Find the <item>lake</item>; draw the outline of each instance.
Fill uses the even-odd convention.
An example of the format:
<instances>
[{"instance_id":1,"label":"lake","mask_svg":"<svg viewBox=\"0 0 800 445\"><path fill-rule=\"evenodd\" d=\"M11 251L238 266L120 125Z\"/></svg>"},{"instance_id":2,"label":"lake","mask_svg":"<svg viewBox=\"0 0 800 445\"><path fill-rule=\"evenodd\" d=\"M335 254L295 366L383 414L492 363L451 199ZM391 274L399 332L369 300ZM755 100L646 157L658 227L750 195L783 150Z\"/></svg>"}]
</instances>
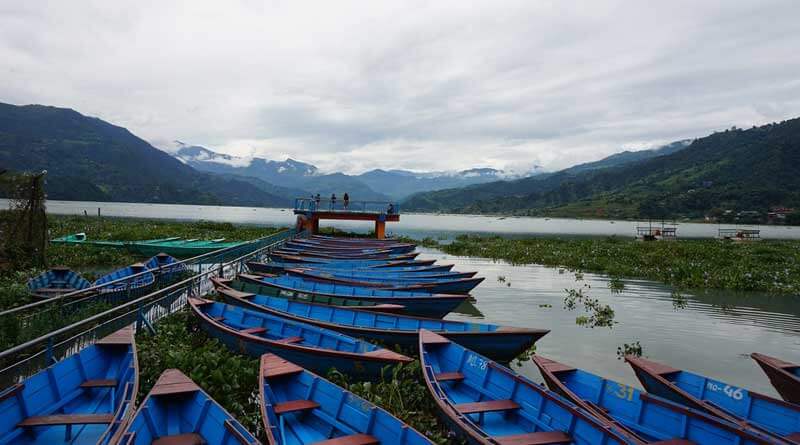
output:
<instances>
[{"instance_id":1,"label":"lake","mask_svg":"<svg viewBox=\"0 0 800 445\"><path fill-rule=\"evenodd\" d=\"M636 225L646 225L647 222L577 219L485 216L477 215L424 214L401 214L400 223L387 223L387 234L404 235L416 238L431 237L435 239L449 239L460 233L494 233L512 236L532 235L547 236L609 236L634 237ZM99 207L102 215L109 216L174 219L181 220L206 220L247 224L272 225L294 225L295 217L290 209L158 204L62 201L47 200L48 211L55 214L96 215ZM761 230L761 237L769 239L800 239L800 227L768 225L731 225L679 223L677 236L687 238L715 238L719 228L757 228ZM336 227L347 231L366 232L373 230L372 224L367 222L333 221L321 221L322 227Z\"/></svg>"},{"instance_id":2,"label":"lake","mask_svg":"<svg viewBox=\"0 0 800 445\"><path fill-rule=\"evenodd\" d=\"M481 321L515 326L551 329L550 333L537 343L537 353L615 380L640 387L630 366L616 357L617 347L639 340L645 356L678 368L686 369L753 390L777 396L763 372L749 356L750 352L760 352L800 363L800 297L796 296L716 291L704 293L683 293L687 300L684 308L674 306L670 288L656 283L637 280L625 280L622 293L612 293L608 286L608 276L585 273L580 281L569 271L537 265L516 266L483 258L451 256L434 249L421 249L420 258L437 259L439 263L454 263L454 270L476 270L487 279L472 292L477 301L446 317L450 319ZM564 310L565 289L577 289L582 287L588 295L614 308L617 323L611 328L590 328L577 325L574 318L586 314L580 304L575 311ZM527 362L516 370L538 381L542 381L534 364Z\"/></svg>"}]
</instances>

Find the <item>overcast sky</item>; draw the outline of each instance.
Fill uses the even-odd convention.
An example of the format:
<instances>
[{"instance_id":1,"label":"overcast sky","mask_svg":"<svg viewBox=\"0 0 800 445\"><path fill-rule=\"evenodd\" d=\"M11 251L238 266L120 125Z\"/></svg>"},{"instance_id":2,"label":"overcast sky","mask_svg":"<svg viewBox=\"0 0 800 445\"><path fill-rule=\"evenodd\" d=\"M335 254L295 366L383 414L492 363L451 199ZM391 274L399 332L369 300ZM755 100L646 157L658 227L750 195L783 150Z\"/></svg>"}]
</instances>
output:
<instances>
[{"instance_id":1,"label":"overcast sky","mask_svg":"<svg viewBox=\"0 0 800 445\"><path fill-rule=\"evenodd\" d=\"M800 116L800 1L581 1L431 1L210 2L118 1L36 1L0 0L0 101L18 104L38 103L72 108L125 127L160 148L177 139L230 154L308 160L327 171L358 172L376 167L434 170L487 166L518 170L537 164L551 170L602 157L625 148L639 148L699 136L734 125L745 127Z\"/></svg>"}]
</instances>

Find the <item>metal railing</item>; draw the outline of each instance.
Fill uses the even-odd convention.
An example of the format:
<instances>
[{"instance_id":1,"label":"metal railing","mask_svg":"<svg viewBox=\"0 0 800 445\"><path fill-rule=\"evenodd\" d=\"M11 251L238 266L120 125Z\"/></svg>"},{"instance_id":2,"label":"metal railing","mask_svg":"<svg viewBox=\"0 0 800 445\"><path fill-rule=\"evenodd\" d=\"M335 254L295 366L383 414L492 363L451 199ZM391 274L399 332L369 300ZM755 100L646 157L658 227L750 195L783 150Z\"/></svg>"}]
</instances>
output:
<instances>
[{"instance_id":1,"label":"metal railing","mask_svg":"<svg viewBox=\"0 0 800 445\"><path fill-rule=\"evenodd\" d=\"M382 214L400 214L400 209L399 203L386 201L348 201L347 206L342 199L331 200L327 198L318 200L311 198L295 198L294 207L294 211L307 212L312 212L316 211L325 212L346 212L359 213Z\"/></svg>"},{"instance_id":2,"label":"metal railing","mask_svg":"<svg viewBox=\"0 0 800 445\"><path fill-rule=\"evenodd\" d=\"M66 326L54 330L41 336L0 352L0 391L5 388L18 382L53 363L73 354L109 334L126 326L134 325L137 332L144 328L150 329L160 319L185 307L189 297L206 295L213 288L210 277L230 278L246 270L246 262L252 260L262 260L271 251L286 241L290 236L284 236L260 247L230 260L205 269L190 277L153 292ZM305 232L298 233L291 231L291 237L305 236Z\"/></svg>"}]
</instances>

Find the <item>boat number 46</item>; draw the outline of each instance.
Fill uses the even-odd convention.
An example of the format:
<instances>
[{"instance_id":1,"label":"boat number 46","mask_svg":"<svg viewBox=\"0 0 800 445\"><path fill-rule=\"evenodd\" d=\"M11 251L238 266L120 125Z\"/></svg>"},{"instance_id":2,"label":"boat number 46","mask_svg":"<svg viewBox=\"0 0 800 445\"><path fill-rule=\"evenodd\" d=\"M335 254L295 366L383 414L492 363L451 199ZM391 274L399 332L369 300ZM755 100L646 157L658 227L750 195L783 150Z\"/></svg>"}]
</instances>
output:
<instances>
[{"instance_id":1,"label":"boat number 46","mask_svg":"<svg viewBox=\"0 0 800 445\"><path fill-rule=\"evenodd\" d=\"M742 388L738 388L727 385L722 385L712 382L707 382L707 389L716 392L723 392L727 396L735 400L741 400L744 396Z\"/></svg>"}]
</instances>

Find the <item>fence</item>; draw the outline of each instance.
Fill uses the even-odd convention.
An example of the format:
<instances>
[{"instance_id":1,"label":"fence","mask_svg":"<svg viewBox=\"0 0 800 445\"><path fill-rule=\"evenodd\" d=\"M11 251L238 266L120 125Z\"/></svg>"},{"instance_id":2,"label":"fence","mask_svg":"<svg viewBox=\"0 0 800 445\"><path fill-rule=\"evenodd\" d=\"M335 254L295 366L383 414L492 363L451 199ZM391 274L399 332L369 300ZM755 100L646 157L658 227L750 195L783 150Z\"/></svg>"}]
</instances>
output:
<instances>
[{"instance_id":1,"label":"fence","mask_svg":"<svg viewBox=\"0 0 800 445\"><path fill-rule=\"evenodd\" d=\"M210 282L210 277L219 277L230 278L245 270L246 261L262 259L271 251L291 237L304 236L291 230L258 240L259 246L228 261L215 264L206 263L196 274L164 288L119 305L107 310L0 352L0 389L7 387L59 360L72 354L99 339L125 326L135 324L137 332L143 328L152 329L152 325L160 319L184 307L189 296L203 296L213 288ZM259 242L267 239L271 242Z\"/></svg>"},{"instance_id":2,"label":"fence","mask_svg":"<svg viewBox=\"0 0 800 445\"><path fill-rule=\"evenodd\" d=\"M323 199L317 200L310 198L295 198L294 210L301 212L312 212L316 211L325 212L346 212L359 213L382 214L400 214L400 207L398 203L385 201L349 201L346 207L344 201L340 199L333 201L330 199Z\"/></svg>"}]
</instances>

